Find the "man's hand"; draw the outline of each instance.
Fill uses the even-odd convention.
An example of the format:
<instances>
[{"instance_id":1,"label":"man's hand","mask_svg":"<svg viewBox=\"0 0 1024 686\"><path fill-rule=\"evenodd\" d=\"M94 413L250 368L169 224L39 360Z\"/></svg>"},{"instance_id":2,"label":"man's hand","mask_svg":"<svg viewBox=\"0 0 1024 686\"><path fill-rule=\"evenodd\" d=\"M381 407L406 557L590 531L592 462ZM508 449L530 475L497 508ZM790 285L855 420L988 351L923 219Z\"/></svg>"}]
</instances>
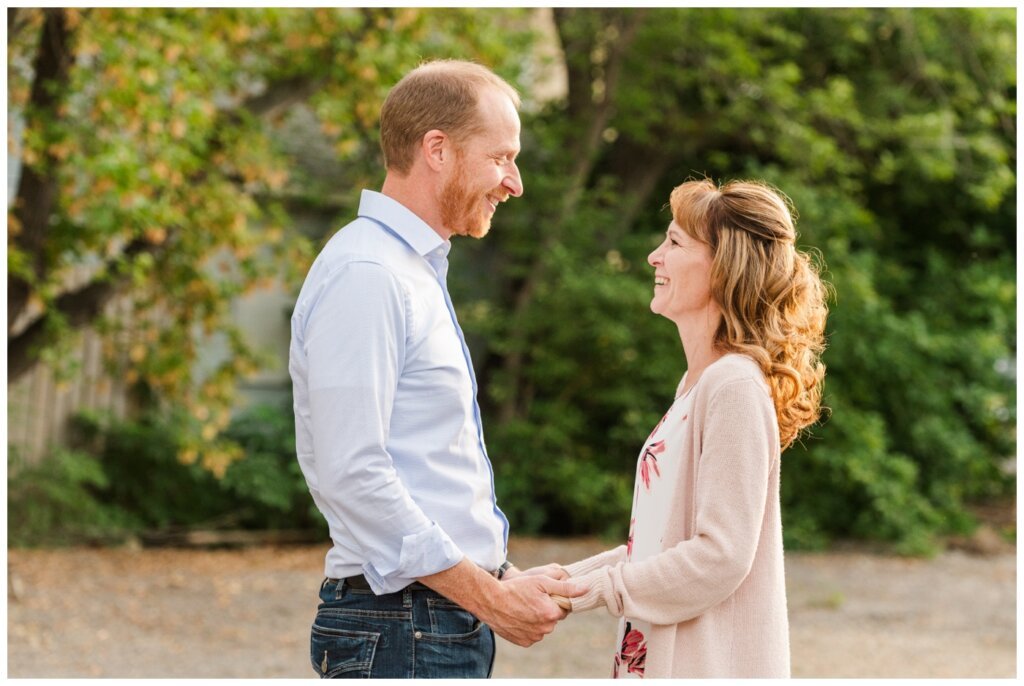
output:
<instances>
[{"instance_id":1,"label":"man's hand","mask_svg":"<svg viewBox=\"0 0 1024 686\"><path fill-rule=\"evenodd\" d=\"M539 574L522 574L504 581L499 586L501 592L491 599L490 606L478 616L492 628L498 635L515 644L526 647L534 644L553 631L558 621L565 618L568 612L560 607L550 596L557 595L570 598L582 595L589 589L572 582L558 580Z\"/></svg>"},{"instance_id":2,"label":"man's hand","mask_svg":"<svg viewBox=\"0 0 1024 686\"><path fill-rule=\"evenodd\" d=\"M420 579L424 584L458 604L487 624L500 636L517 645L527 647L540 640L554 629L557 622L568 615L550 596L554 594L569 598L581 596L589 589L575 582L555 579L539 574L522 574L501 582L474 565L468 559L464 559L453 568Z\"/></svg>"}]
</instances>

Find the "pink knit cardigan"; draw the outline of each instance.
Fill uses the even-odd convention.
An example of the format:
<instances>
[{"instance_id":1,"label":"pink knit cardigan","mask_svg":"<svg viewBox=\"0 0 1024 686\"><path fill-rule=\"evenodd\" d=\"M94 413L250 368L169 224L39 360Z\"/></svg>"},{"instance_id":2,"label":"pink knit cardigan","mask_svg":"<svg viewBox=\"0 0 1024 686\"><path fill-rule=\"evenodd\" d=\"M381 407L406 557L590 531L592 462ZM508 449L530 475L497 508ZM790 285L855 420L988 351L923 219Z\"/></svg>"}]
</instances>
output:
<instances>
[{"instance_id":1,"label":"pink knit cardigan","mask_svg":"<svg viewBox=\"0 0 1024 686\"><path fill-rule=\"evenodd\" d=\"M647 639L646 677L789 677L790 656L779 495L780 446L776 415L764 376L757 365L745 355L728 354L708 367L691 392L696 394L682 450L672 458L681 460L669 524L663 535L662 553L641 561L626 562L626 545L565 566L570 575L591 586L588 593L573 600L574 613L605 606L611 614L645 620L655 625Z\"/></svg>"}]
</instances>

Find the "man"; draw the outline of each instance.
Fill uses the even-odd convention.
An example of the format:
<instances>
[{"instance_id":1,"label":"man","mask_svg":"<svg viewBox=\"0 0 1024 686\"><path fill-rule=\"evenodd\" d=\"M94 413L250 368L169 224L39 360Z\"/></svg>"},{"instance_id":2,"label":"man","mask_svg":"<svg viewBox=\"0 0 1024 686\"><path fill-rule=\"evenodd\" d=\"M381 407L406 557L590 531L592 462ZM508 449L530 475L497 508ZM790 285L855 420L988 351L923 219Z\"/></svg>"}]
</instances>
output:
<instances>
[{"instance_id":1,"label":"man","mask_svg":"<svg viewBox=\"0 0 1024 686\"><path fill-rule=\"evenodd\" d=\"M494 633L525 647L543 638L565 614L548 594L576 597L586 590L544 575L549 568L518 572L506 560L508 522L496 504L491 466L485 450L471 359L446 287L451 235L485 236L498 204L524 191L515 160L519 150L518 96L513 88L486 68L467 62L439 60L410 71L389 93L381 112L381 141L387 174L380 193L363 190L358 218L332 237L309 271L293 314L289 369L293 379L298 459L315 502L329 524L333 545L327 555L319 609L312 628L311 659L320 676L407 677L486 677L493 667Z\"/></svg>"}]
</instances>

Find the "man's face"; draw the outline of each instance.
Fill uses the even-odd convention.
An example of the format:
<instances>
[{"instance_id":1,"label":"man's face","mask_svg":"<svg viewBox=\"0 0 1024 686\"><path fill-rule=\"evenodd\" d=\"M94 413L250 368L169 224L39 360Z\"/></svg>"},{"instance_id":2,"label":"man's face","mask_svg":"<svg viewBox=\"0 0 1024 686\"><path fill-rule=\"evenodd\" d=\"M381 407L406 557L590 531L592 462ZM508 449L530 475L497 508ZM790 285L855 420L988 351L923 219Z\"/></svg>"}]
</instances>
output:
<instances>
[{"instance_id":1,"label":"man's face","mask_svg":"<svg viewBox=\"0 0 1024 686\"><path fill-rule=\"evenodd\" d=\"M447 228L454 234L481 238L489 231L491 219L498 205L510 196L520 196L524 190L515 160L520 148L519 138L520 124L518 115L510 99L495 89L487 89L481 94L479 105L481 120L488 123L484 132L471 137L456 146L455 162L448 178L442 188L440 200L441 218Z\"/></svg>"}]
</instances>

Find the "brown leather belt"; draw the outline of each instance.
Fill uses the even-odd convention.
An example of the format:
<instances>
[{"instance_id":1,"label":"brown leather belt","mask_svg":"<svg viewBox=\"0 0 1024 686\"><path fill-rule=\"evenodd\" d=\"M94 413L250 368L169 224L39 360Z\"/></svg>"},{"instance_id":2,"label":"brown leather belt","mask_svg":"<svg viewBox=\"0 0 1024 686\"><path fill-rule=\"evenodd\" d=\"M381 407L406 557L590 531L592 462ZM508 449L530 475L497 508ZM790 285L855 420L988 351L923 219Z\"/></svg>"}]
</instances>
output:
<instances>
[{"instance_id":1,"label":"brown leather belt","mask_svg":"<svg viewBox=\"0 0 1024 686\"><path fill-rule=\"evenodd\" d=\"M328 582L333 583L341 583L343 588L347 587L359 590L372 590L364 575L358 575L342 579L328 578ZM426 591L432 589L418 581L414 582L400 590ZM501 578L497 570L488 573L497 578Z\"/></svg>"},{"instance_id":2,"label":"brown leather belt","mask_svg":"<svg viewBox=\"0 0 1024 686\"><path fill-rule=\"evenodd\" d=\"M341 582L343 587L351 588L359 590L372 590L364 575L358 575L342 579L328 579L332 582ZM431 589L420 582L416 581L401 590L426 591Z\"/></svg>"}]
</instances>

